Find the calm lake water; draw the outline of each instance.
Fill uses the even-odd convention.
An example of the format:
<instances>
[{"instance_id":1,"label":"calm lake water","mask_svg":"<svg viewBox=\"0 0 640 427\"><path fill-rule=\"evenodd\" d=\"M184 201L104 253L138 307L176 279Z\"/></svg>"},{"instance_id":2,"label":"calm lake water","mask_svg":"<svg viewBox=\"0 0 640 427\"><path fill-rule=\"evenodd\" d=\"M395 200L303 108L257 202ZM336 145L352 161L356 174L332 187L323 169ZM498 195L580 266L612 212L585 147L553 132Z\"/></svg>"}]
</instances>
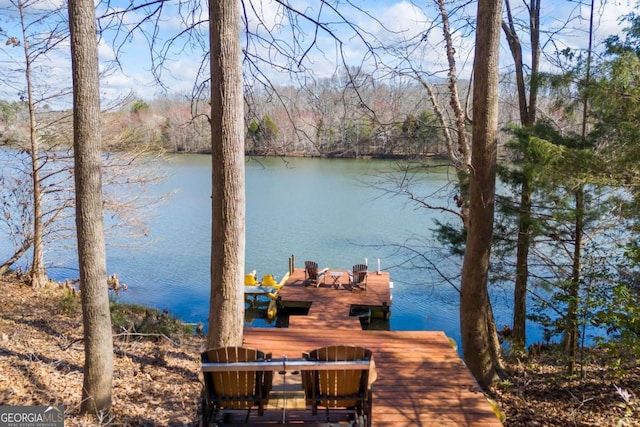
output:
<instances>
[{"instance_id":1,"label":"calm lake water","mask_svg":"<svg viewBox=\"0 0 640 427\"><path fill-rule=\"evenodd\" d=\"M431 233L436 218L446 219L443 213L417 208L404 197L394 197L375 187L379 180L392 178L393 162L313 159L246 159L247 218L246 271L257 270L258 276L271 273L281 278L287 269L289 256L295 254L296 266L302 266L305 259L316 260L321 267L347 269L366 260L373 269L380 258L381 268L390 272L394 286L390 329L395 330L441 330L459 342L458 295L452 286L442 282L434 271L425 268L430 262L444 270L452 271L460 267L440 258L436 251L437 244ZM130 241L111 241L107 251L108 273L116 273L129 288L119 297L121 301L146 305L167 310L186 321L206 323L209 301L211 160L207 155L176 155L158 165L169 173L168 179L148 189L157 195L174 192L148 219L149 232L144 245ZM455 175L443 167L416 174L415 190L443 204L451 200L448 190ZM50 276L57 280L77 277L77 264L71 252L56 248L46 253ZM498 325L511 324L511 289L493 290L494 309ZM531 341L540 341L540 332L533 325L528 333ZM0 255L6 254L7 244L0 242ZM409 251L398 248L409 246Z\"/></svg>"}]
</instances>

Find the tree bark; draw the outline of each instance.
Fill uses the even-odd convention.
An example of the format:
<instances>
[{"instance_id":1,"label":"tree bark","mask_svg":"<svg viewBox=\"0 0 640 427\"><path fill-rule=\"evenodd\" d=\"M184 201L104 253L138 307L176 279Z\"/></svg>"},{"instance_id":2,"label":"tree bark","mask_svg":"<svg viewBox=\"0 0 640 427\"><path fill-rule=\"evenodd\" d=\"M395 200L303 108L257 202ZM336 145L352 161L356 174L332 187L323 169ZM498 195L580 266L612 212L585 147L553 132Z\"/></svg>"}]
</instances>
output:
<instances>
[{"instance_id":1,"label":"tree bark","mask_svg":"<svg viewBox=\"0 0 640 427\"><path fill-rule=\"evenodd\" d=\"M568 360L567 366L569 375L573 375L575 370L576 356L578 348L579 328L579 310L582 251L584 230L584 218L585 204L584 185L580 185L575 191L575 220L573 232L575 236L574 247L574 251L572 255L572 272L570 281L568 285L568 303L565 329L563 339L563 344Z\"/></svg>"},{"instance_id":2,"label":"tree bark","mask_svg":"<svg viewBox=\"0 0 640 427\"><path fill-rule=\"evenodd\" d=\"M578 347L578 338L580 295L582 260L582 250L584 230L585 190L584 185L580 185L575 191L575 222L573 231L575 243L573 255L572 272L568 293L569 299L566 322L566 329L563 338L563 343L568 359L568 374L573 375L575 367L576 358L576 354ZM586 74L584 84L588 86L591 80L591 63L594 25L594 0L591 0L590 15L589 38L586 66ZM583 96L583 103L581 133L582 139L586 141L588 122L588 109L589 97Z\"/></svg>"},{"instance_id":3,"label":"tree bark","mask_svg":"<svg viewBox=\"0 0 640 427\"><path fill-rule=\"evenodd\" d=\"M32 241L33 251L33 256L30 274L30 279L31 285L35 288L40 288L44 286L48 280L44 265L43 246L42 201L42 191L40 178L39 145L37 130L36 116L33 96L32 73L30 50L30 46L25 19L25 3L19 0L18 5L22 30L23 45L23 49L25 57L25 78L27 86L27 102L29 114L30 145L31 175L33 206L33 237Z\"/></svg>"},{"instance_id":4,"label":"tree bark","mask_svg":"<svg viewBox=\"0 0 640 427\"><path fill-rule=\"evenodd\" d=\"M493 230L497 152L498 116L498 92L499 76L498 59L502 0L485 0L478 3L474 73L472 155L468 232L462 274L460 310L461 334L464 360L480 386L485 387L489 385L496 379L500 363L500 356L494 348L495 323L491 321L492 316L487 284Z\"/></svg>"},{"instance_id":5,"label":"tree bark","mask_svg":"<svg viewBox=\"0 0 640 427\"><path fill-rule=\"evenodd\" d=\"M212 176L212 238L211 261L211 286L208 341L208 348L241 345L244 321L244 299L243 282L245 258L245 204L244 151L244 123L241 58L239 27L240 19L238 2L234 0L209 0L211 84Z\"/></svg>"},{"instance_id":6,"label":"tree bark","mask_svg":"<svg viewBox=\"0 0 640 427\"><path fill-rule=\"evenodd\" d=\"M518 37L512 14L509 0L505 0L507 22L503 22L502 27L506 36L514 62L518 93L520 121L523 127L530 127L534 125L536 120L537 100L539 73L540 41L540 14L541 0L532 0L529 4L529 24L531 57L529 95L527 99L527 86L525 80L525 69L523 59L522 46ZM528 274L528 259L531 242L531 177L524 173L521 184L520 205L518 220L516 267L516 275L514 289L514 306L512 336L512 345L514 349L524 351L526 344L526 326L527 304ZM523 154L523 164L527 162L526 149Z\"/></svg>"},{"instance_id":7,"label":"tree bark","mask_svg":"<svg viewBox=\"0 0 640 427\"><path fill-rule=\"evenodd\" d=\"M17 250L4 262L0 266L0 276L5 275L10 270L14 263L18 261L29 249L32 243L31 240L24 240L21 246L17 248Z\"/></svg>"},{"instance_id":8,"label":"tree bark","mask_svg":"<svg viewBox=\"0 0 640 427\"><path fill-rule=\"evenodd\" d=\"M530 177L525 173L521 186L520 205L518 217L518 229L516 263L516 275L514 289L514 306L512 336L512 345L515 350L524 351L526 346L526 328L527 306L528 272L528 259L531 242L531 212L532 208L531 203L531 192Z\"/></svg>"},{"instance_id":9,"label":"tree bark","mask_svg":"<svg viewBox=\"0 0 640 427\"><path fill-rule=\"evenodd\" d=\"M451 152L451 160L455 162L459 169L463 169L467 168L471 161L471 155L467 138L467 118L464 110L460 102L458 87L457 70L455 58L455 51L452 34L449 23L449 19L444 0L436 0L443 23L443 31L446 47L447 61L449 68L448 76L449 102L453 112L455 129L457 130L457 145L456 150Z\"/></svg>"},{"instance_id":10,"label":"tree bark","mask_svg":"<svg viewBox=\"0 0 640 427\"><path fill-rule=\"evenodd\" d=\"M90 0L70 0L69 5L69 23L71 35L71 48L73 75L75 181L76 191L76 220L85 351L84 374L81 412L103 416L109 413L111 408L113 365L113 344L108 292L106 284L106 260L103 221L103 196L102 189L99 81L96 28L94 3Z\"/></svg>"},{"instance_id":11,"label":"tree bark","mask_svg":"<svg viewBox=\"0 0 640 427\"><path fill-rule=\"evenodd\" d=\"M471 153L467 129L468 122L466 113L460 101L458 86L457 69L455 57L455 49L449 21L449 17L444 0L435 0L442 21L448 67L447 77L449 93L449 103L454 118L452 122L446 112L439 104L437 95L434 91L431 84L426 81L416 69L412 70L419 82L427 92L435 114L441 126L443 136L449 158L454 164L457 170L459 194L457 196L457 201L464 229L468 224L468 199L469 167L471 163Z\"/></svg>"}]
</instances>

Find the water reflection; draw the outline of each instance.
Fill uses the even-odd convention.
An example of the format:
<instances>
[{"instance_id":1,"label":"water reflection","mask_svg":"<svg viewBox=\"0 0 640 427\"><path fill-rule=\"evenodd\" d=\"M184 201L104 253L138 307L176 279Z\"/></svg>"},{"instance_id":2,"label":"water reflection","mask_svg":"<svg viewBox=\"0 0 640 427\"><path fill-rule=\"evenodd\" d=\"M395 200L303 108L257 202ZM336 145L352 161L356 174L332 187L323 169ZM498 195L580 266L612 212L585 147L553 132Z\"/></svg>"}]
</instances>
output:
<instances>
[{"instance_id":1,"label":"water reflection","mask_svg":"<svg viewBox=\"0 0 640 427\"><path fill-rule=\"evenodd\" d=\"M382 270L389 271L394 284L392 314L387 326L392 330L441 330L459 342L457 292L427 268L429 264L455 271L458 266L441 257L431 231L435 219L447 219L443 212L418 209L404 198L380 191L378 183L395 168L394 162L308 159L262 159L246 162L246 252L245 271L257 270L257 275L273 274L278 281L288 269L288 259L293 253L298 268L306 258L316 260L321 268L345 270L365 260L380 260ZM203 155L177 155L156 167L167 172L168 179L148 189L150 194L161 195L174 192L172 197L156 209L148 219L148 235L134 245L124 237L112 237L108 240L107 259L108 273L117 275L129 288L116 299L164 309L188 322L207 324L210 287L211 185L211 157ZM68 242L57 242L48 248L46 259L50 275L56 280L78 278L76 254ZM445 204L452 203L446 190L451 186L451 177L444 168L420 171L413 178L421 193ZM494 306L498 326L510 323L511 308L505 298ZM274 327L277 323L266 318L248 306L247 322L254 326ZM0 255L5 255L10 249L4 239L0 244ZM529 334L533 341L541 340L533 328Z\"/></svg>"}]
</instances>

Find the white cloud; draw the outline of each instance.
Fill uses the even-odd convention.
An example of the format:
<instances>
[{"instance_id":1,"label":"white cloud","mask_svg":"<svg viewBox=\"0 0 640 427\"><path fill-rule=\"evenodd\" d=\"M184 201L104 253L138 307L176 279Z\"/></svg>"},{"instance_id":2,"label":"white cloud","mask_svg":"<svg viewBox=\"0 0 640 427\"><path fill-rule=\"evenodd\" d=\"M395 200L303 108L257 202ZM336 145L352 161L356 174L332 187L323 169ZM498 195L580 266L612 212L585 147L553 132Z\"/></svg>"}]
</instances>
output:
<instances>
[{"instance_id":1,"label":"white cloud","mask_svg":"<svg viewBox=\"0 0 640 427\"><path fill-rule=\"evenodd\" d=\"M168 62L165 66L166 70L169 74L174 83L171 86L171 91L177 93L190 93L196 80L197 72L200 67L200 63L198 62L198 58L189 57L185 57L178 60Z\"/></svg>"},{"instance_id":2,"label":"white cloud","mask_svg":"<svg viewBox=\"0 0 640 427\"><path fill-rule=\"evenodd\" d=\"M35 15L41 15L48 12L57 11L65 12L66 14L67 1L63 0L37 0L39 1L28 2L24 4L25 7L24 12L28 20ZM19 10L17 6L17 2L13 2L10 0L0 0L0 12L1 10L4 18L19 19Z\"/></svg>"},{"instance_id":3,"label":"white cloud","mask_svg":"<svg viewBox=\"0 0 640 427\"><path fill-rule=\"evenodd\" d=\"M126 69L113 69L105 73L101 80L101 92L104 98L105 102L109 102L126 97L129 93L133 92L139 97L148 100L165 95L165 88L172 93L187 94L191 92L192 86L195 79L193 75L193 68L189 65L189 61L186 60L180 64L173 64L168 67L171 71L170 76L165 76L164 83L165 87L156 82L151 74L142 69L138 70L134 68L130 67Z\"/></svg>"},{"instance_id":4,"label":"white cloud","mask_svg":"<svg viewBox=\"0 0 640 427\"><path fill-rule=\"evenodd\" d=\"M259 0L255 1L246 1L240 13L244 14L243 19L247 19L248 31L251 33L261 35L268 33L279 33L281 29L287 29L290 25L285 8L273 0ZM293 7L299 7L302 5L292 2Z\"/></svg>"},{"instance_id":5,"label":"white cloud","mask_svg":"<svg viewBox=\"0 0 640 427\"><path fill-rule=\"evenodd\" d=\"M544 38L542 42L549 49L563 48L578 49L587 49L589 44L590 5L577 2L547 2L541 13L541 29L548 35L552 36L552 42ZM594 29L593 48L598 50L602 41L607 37L613 34L619 34L624 25L620 23L619 18L635 10L635 3L627 0L595 1L594 18Z\"/></svg>"},{"instance_id":6,"label":"white cloud","mask_svg":"<svg viewBox=\"0 0 640 427\"><path fill-rule=\"evenodd\" d=\"M371 18L369 23L362 23L361 26L371 31L378 38L383 41L388 40L392 42L399 42L408 40L412 40L422 35L430 25L431 21L426 13L415 5L406 1L401 1L383 9L377 10L373 16L378 18L376 19Z\"/></svg>"},{"instance_id":7,"label":"white cloud","mask_svg":"<svg viewBox=\"0 0 640 427\"><path fill-rule=\"evenodd\" d=\"M292 34L295 34L298 45L297 55L305 54L305 59L302 65L317 77L331 77L342 67L344 60L350 67L369 66L368 62L372 59L372 49L379 49L381 45L394 46L401 42L420 36L429 24L429 18L421 9L405 0L397 2L367 2L358 8L346 3L321 4L318 2L310 3L303 1L289 3L296 11L305 13L307 17L293 16L289 18L282 16L283 10L273 7L273 0L264 0L257 6L264 15L264 21L273 23L272 29L280 39L293 46ZM256 53L273 61L284 65L287 61L295 62L296 58L287 58L283 55L275 55L265 49ZM312 20L322 23L322 28L317 28ZM269 27L265 25L262 29Z\"/></svg>"},{"instance_id":8,"label":"white cloud","mask_svg":"<svg viewBox=\"0 0 640 427\"><path fill-rule=\"evenodd\" d=\"M596 31L595 42L598 43L608 36L615 34L620 34L622 28L626 27L627 23L619 21L621 18L638 9L635 4L628 1L618 1L620 0L602 4L597 9L594 16ZM588 17L588 10L583 9L583 13Z\"/></svg>"},{"instance_id":9,"label":"white cloud","mask_svg":"<svg viewBox=\"0 0 640 427\"><path fill-rule=\"evenodd\" d=\"M419 50L405 50L394 58L380 51L375 52L391 67L404 55L409 56L416 66L427 71L446 70L446 60L438 14L430 2L374 0L358 3L360 10L346 2L324 3L321 10L319 1L291 0L287 3L290 7L326 24L332 34L319 30L308 20L288 11L274 0L244 0L244 10L250 31L261 36L273 34L291 54L293 50L292 34L296 34L299 42L297 56L311 46L304 64L317 77L331 77L342 65L342 58L336 47L341 47L345 59L350 66L373 66L370 48L381 46L399 48L408 41L422 40ZM106 31L98 47L103 70L118 56L124 70L112 72L103 82L103 92L108 96L120 95L131 90L146 98L160 95L163 89L154 81L150 71L152 65L149 40L153 25L158 24L161 43L176 35L188 25L207 19L208 6L206 0L199 0L199 9L190 22L186 22L168 2L163 3L164 15L160 21L148 21L142 28L145 32L136 31L127 38L121 32L114 48L112 41L115 33ZM199 27L202 44L191 44L191 40L183 39L168 53L162 73L165 83L174 92L189 93L195 81L200 59L207 48L207 28ZM587 37L585 31L588 21L575 19L567 25L567 17L580 15L588 17L588 11L575 3L559 2L546 2L541 24L543 29L563 30L554 34L554 41L559 46L586 47ZM468 73L473 53L474 34L470 27L463 27L468 22L461 15L472 18L475 13L475 2L466 9L458 9L456 16L451 17L453 28L458 30L454 34L460 77ZM597 10L597 42L610 35L620 31L619 17L634 10L635 2L631 0L610 0ZM277 52L262 43L248 47L257 55L281 66L294 65L296 59L284 52ZM68 75L68 45L64 45L59 58L52 53L48 59L53 62L51 76L60 81ZM139 10L125 15L122 29L132 29L148 15L149 10ZM65 0L45 0L40 4L53 8L66 4ZM0 45L0 61L7 61L13 53ZM3 26L6 30L9 24L16 25L15 18L5 14ZM266 63L261 65L261 71L276 75ZM0 0L0 7L5 13L8 0ZM274 77L276 81L291 83L290 78ZM508 52L503 45L504 58L508 61ZM330 9L338 6L341 16ZM0 87L0 93L9 93L6 88ZM515 8L520 8L519 2L512 2ZM516 13L526 13L522 8ZM353 28L361 30L357 35ZM555 48L549 43L546 48Z\"/></svg>"},{"instance_id":10,"label":"white cloud","mask_svg":"<svg viewBox=\"0 0 640 427\"><path fill-rule=\"evenodd\" d=\"M112 48L109 44L107 44L105 40L100 40L98 43L98 55L100 60L103 61L111 61L115 59L115 54Z\"/></svg>"}]
</instances>

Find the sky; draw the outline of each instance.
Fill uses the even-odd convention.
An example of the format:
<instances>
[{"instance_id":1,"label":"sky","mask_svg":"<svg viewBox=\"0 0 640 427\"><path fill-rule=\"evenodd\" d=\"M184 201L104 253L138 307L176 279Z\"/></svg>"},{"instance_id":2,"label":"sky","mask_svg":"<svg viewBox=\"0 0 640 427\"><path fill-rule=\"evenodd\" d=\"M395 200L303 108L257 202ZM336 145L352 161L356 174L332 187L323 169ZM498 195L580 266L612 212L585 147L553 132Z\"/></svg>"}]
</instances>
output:
<instances>
[{"instance_id":1,"label":"sky","mask_svg":"<svg viewBox=\"0 0 640 427\"><path fill-rule=\"evenodd\" d=\"M406 66L410 57L411 66L434 78L445 75L444 51L442 47L442 34L433 0L334 0L326 3L315 0L288 0L289 10L274 0L256 0L241 3L243 18L242 44L265 78L280 84L292 84L298 77L329 78L344 64L369 70L379 78ZM133 93L135 97L149 100L163 95L189 96L197 82L202 80L198 75L207 46L207 3L203 0L187 0L178 8L178 1L165 1L159 14L149 6L123 16L117 13L129 4L129 0L112 0L109 4L97 2L100 29L99 54L103 74L101 85L103 105L112 103ZM560 47L585 48L587 44L588 6L572 0L545 0L543 4L541 28L554 30L553 42L542 40L546 49ZM18 101L25 87L19 71L24 68L24 50L4 43L9 36L21 37L15 0L0 0L0 99ZM56 50L40 56L34 62L40 96L67 91L71 81L68 37L58 44ZM455 9L461 1L447 0L458 58L458 71L461 78L468 77L471 70L474 32L467 24L475 12L476 1ZM43 34L56 34L54 23L64 23L66 17L65 0L27 0L27 19L32 46L37 45ZM635 9L635 0L596 0L597 30L595 44L606 36L620 32L619 17ZM504 41L501 56L506 70L510 54ZM522 14L522 0L511 0L514 13ZM246 81L250 84L255 71L245 63ZM44 14L50 17L42 25L35 22ZM184 32L187 27L194 29L187 38ZM319 30L311 21L323 23ZM131 0L136 6L142 3L138 0Z\"/></svg>"}]
</instances>

